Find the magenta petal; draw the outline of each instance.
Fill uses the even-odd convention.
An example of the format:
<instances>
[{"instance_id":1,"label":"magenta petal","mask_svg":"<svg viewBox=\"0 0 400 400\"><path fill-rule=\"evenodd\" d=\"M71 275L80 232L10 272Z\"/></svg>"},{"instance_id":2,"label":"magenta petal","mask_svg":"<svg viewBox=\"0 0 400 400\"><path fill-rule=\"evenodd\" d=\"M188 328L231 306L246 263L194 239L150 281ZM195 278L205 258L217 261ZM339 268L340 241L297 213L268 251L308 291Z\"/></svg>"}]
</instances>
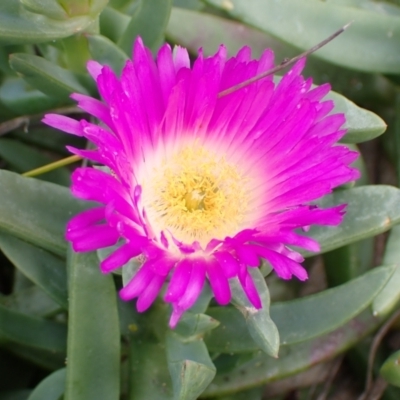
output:
<instances>
[{"instance_id":1,"label":"magenta petal","mask_svg":"<svg viewBox=\"0 0 400 400\"><path fill-rule=\"evenodd\" d=\"M136 306L139 312L143 312L149 308L156 298L165 280L165 276L155 275L150 283L141 293L138 298Z\"/></svg>"},{"instance_id":2,"label":"magenta petal","mask_svg":"<svg viewBox=\"0 0 400 400\"><path fill-rule=\"evenodd\" d=\"M103 68L103 66L96 61L91 60L89 61L88 61L86 66L89 73L95 81L96 81L99 75L100 75Z\"/></svg>"},{"instance_id":3,"label":"magenta petal","mask_svg":"<svg viewBox=\"0 0 400 400\"><path fill-rule=\"evenodd\" d=\"M117 250L112 253L100 263L100 268L103 273L108 273L118 268L119 268L125 264L131 259L141 254L141 248L132 246L128 242L117 249Z\"/></svg>"},{"instance_id":4,"label":"magenta petal","mask_svg":"<svg viewBox=\"0 0 400 400\"><path fill-rule=\"evenodd\" d=\"M237 275L239 271L239 263L229 252L225 251L216 251L213 255L218 261L222 270L227 278L229 278L233 277Z\"/></svg>"},{"instance_id":5,"label":"magenta petal","mask_svg":"<svg viewBox=\"0 0 400 400\"><path fill-rule=\"evenodd\" d=\"M254 251L251 246L248 246L244 245L242 246L236 246L235 248L237 256L241 263L243 263L250 266L259 266L260 262L258 255Z\"/></svg>"},{"instance_id":6,"label":"magenta petal","mask_svg":"<svg viewBox=\"0 0 400 400\"><path fill-rule=\"evenodd\" d=\"M174 329L178 323L181 317L185 311L185 309L181 308L175 303L173 305L173 310L170 318L169 325L171 329Z\"/></svg>"},{"instance_id":7,"label":"magenta petal","mask_svg":"<svg viewBox=\"0 0 400 400\"><path fill-rule=\"evenodd\" d=\"M189 68L190 66L190 61L188 51L180 46L175 46L173 54L174 54L174 58L175 70L176 72L180 70L182 68Z\"/></svg>"},{"instance_id":8,"label":"magenta petal","mask_svg":"<svg viewBox=\"0 0 400 400\"><path fill-rule=\"evenodd\" d=\"M177 264L166 292L164 299L167 302L177 302L185 292L191 276L193 262L189 259L184 259L177 263Z\"/></svg>"},{"instance_id":9,"label":"magenta petal","mask_svg":"<svg viewBox=\"0 0 400 400\"><path fill-rule=\"evenodd\" d=\"M94 251L100 248L107 247L111 246L116 244L119 238L119 234L117 230L107 225L95 225L79 230L75 230L67 232L66 238L72 242L73 249L78 252Z\"/></svg>"},{"instance_id":10,"label":"magenta petal","mask_svg":"<svg viewBox=\"0 0 400 400\"><path fill-rule=\"evenodd\" d=\"M140 269L126 286L121 289L119 293L121 298L127 301L132 299L140 295L150 283L155 275L152 270L151 265L154 261L146 261Z\"/></svg>"},{"instance_id":11,"label":"magenta petal","mask_svg":"<svg viewBox=\"0 0 400 400\"><path fill-rule=\"evenodd\" d=\"M74 217L68 222L67 227L67 232L72 230L84 228L88 226L98 222L104 219L105 215L105 207L100 207L96 208L93 208L82 212Z\"/></svg>"},{"instance_id":12,"label":"magenta petal","mask_svg":"<svg viewBox=\"0 0 400 400\"><path fill-rule=\"evenodd\" d=\"M229 285L228 280L221 268L219 263L216 261L209 261L207 271L209 281L216 300L219 304L224 305L228 304L231 298L231 294Z\"/></svg>"},{"instance_id":13,"label":"magenta petal","mask_svg":"<svg viewBox=\"0 0 400 400\"><path fill-rule=\"evenodd\" d=\"M307 273L301 265L297 262L288 257L271 250L262 247L258 247L258 252L264 256L271 264L278 276L284 279L290 279L293 274L298 277L301 277L301 281L307 279Z\"/></svg>"},{"instance_id":14,"label":"magenta petal","mask_svg":"<svg viewBox=\"0 0 400 400\"><path fill-rule=\"evenodd\" d=\"M163 276L167 276L172 268L176 265L177 261L176 257L167 253L157 258L157 260L153 265L153 270L159 275Z\"/></svg>"},{"instance_id":15,"label":"magenta petal","mask_svg":"<svg viewBox=\"0 0 400 400\"><path fill-rule=\"evenodd\" d=\"M189 309L196 301L202 290L205 280L206 276L207 264L204 258L198 258L193 260L191 276L185 292L180 300L179 299L178 306L185 310Z\"/></svg>"},{"instance_id":16,"label":"magenta petal","mask_svg":"<svg viewBox=\"0 0 400 400\"><path fill-rule=\"evenodd\" d=\"M239 280L241 284L243 289L247 296L249 300L253 305L256 309L260 309L262 306L261 300L256 287L255 286L253 281L245 266L242 266L241 271L239 275Z\"/></svg>"},{"instance_id":17,"label":"magenta petal","mask_svg":"<svg viewBox=\"0 0 400 400\"><path fill-rule=\"evenodd\" d=\"M78 102L78 106L83 110L87 112L100 120L110 127L113 127L112 121L108 107L100 101L89 96L83 95L84 94L73 93L70 97Z\"/></svg>"},{"instance_id":18,"label":"magenta petal","mask_svg":"<svg viewBox=\"0 0 400 400\"><path fill-rule=\"evenodd\" d=\"M42 120L42 122L54 128L64 131L64 132L78 136L83 136L82 128L80 122L71 118L62 115L52 114L46 114Z\"/></svg>"}]
</instances>

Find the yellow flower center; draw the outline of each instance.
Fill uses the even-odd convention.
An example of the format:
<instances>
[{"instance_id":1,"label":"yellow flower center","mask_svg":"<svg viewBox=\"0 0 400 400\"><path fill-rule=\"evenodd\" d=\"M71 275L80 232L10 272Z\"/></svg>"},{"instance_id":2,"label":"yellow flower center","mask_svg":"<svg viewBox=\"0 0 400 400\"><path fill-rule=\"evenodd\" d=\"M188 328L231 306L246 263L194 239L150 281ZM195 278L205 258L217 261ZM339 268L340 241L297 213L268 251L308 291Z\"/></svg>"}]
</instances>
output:
<instances>
[{"instance_id":1,"label":"yellow flower center","mask_svg":"<svg viewBox=\"0 0 400 400\"><path fill-rule=\"evenodd\" d=\"M170 231L176 239L188 243L197 240L204 246L211 238L218 238L222 239L237 232L247 208L246 181L235 166L229 163L222 157L194 143L194 145L185 147L173 156L162 162L160 166L152 171L149 177L143 185L143 203L151 225L158 230Z\"/></svg>"}]
</instances>

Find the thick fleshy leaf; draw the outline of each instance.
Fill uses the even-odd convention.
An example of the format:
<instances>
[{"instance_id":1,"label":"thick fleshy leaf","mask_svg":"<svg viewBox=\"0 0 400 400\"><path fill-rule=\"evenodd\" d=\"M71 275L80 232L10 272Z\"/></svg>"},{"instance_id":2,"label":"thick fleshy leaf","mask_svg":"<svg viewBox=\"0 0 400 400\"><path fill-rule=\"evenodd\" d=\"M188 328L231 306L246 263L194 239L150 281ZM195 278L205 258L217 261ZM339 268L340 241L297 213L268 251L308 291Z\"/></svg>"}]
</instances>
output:
<instances>
[{"instance_id":1,"label":"thick fleshy leaf","mask_svg":"<svg viewBox=\"0 0 400 400\"><path fill-rule=\"evenodd\" d=\"M395 386L400 387L400 350L398 350L389 357L383 364L380 370L380 374L386 381Z\"/></svg>"},{"instance_id":2,"label":"thick fleshy leaf","mask_svg":"<svg viewBox=\"0 0 400 400\"><path fill-rule=\"evenodd\" d=\"M44 15L52 19L59 20L64 20L68 18L68 15L66 11L61 5L59 1L49 0L20 0L21 4L28 10L34 13Z\"/></svg>"},{"instance_id":3,"label":"thick fleshy leaf","mask_svg":"<svg viewBox=\"0 0 400 400\"><path fill-rule=\"evenodd\" d=\"M54 372L48 376L37 385L30 395L27 400L58 400L64 392L65 387L66 369L64 368Z\"/></svg>"},{"instance_id":4,"label":"thick fleshy leaf","mask_svg":"<svg viewBox=\"0 0 400 400\"><path fill-rule=\"evenodd\" d=\"M101 64L110 66L115 73L119 76L122 69L128 57L123 51L110 40L104 36L100 35L87 35L87 38L89 46L89 50L92 58Z\"/></svg>"},{"instance_id":5,"label":"thick fleshy leaf","mask_svg":"<svg viewBox=\"0 0 400 400\"><path fill-rule=\"evenodd\" d=\"M246 322L241 313L236 309L232 307L210 307L207 312L216 320L219 322L219 326L212 331L207 333L204 339L208 349L215 352L219 352L227 354L236 353L240 353L258 350L259 347L250 335Z\"/></svg>"},{"instance_id":6,"label":"thick fleshy leaf","mask_svg":"<svg viewBox=\"0 0 400 400\"><path fill-rule=\"evenodd\" d=\"M277 49L278 41L271 39L264 33L235 21L230 20L207 13L194 11L177 7L173 7L166 31L167 38L171 41L179 44L189 49L193 54L197 54L198 50L202 48L205 55L215 54L219 45L223 43L227 48L229 56L234 56L240 48L246 45L251 46L253 57L260 57L265 48L273 48L278 60L281 60L280 52L282 45ZM283 58L289 55L285 52Z\"/></svg>"},{"instance_id":7,"label":"thick fleshy leaf","mask_svg":"<svg viewBox=\"0 0 400 400\"><path fill-rule=\"evenodd\" d=\"M0 99L5 106L16 113L20 115L33 114L42 112L49 109L54 108L63 103L59 99L52 97L46 95L40 91L29 87L22 78L16 78L12 77L3 81L0 90Z\"/></svg>"},{"instance_id":8,"label":"thick fleshy leaf","mask_svg":"<svg viewBox=\"0 0 400 400\"><path fill-rule=\"evenodd\" d=\"M69 36L83 30L93 22L93 18L85 15L75 17L64 20L54 20L37 14L21 7L20 2L13 0L2 0L0 3L0 42L7 44L32 43L36 43L48 41ZM47 8L49 12L54 14L56 11L54 7L51 10ZM24 0L28 3L33 3L33 1L28 1ZM36 6L40 3L36 1Z\"/></svg>"},{"instance_id":9,"label":"thick fleshy leaf","mask_svg":"<svg viewBox=\"0 0 400 400\"><path fill-rule=\"evenodd\" d=\"M171 9L172 1L170 0L147 0L141 2L141 5L132 17L130 22L119 41L118 44L126 53L130 55L132 51L132 45L135 37L141 36L145 45L155 52L162 43L164 39L164 34L168 21Z\"/></svg>"},{"instance_id":10,"label":"thick fleshy leaf","mask_svg":"<svg viewBox=\"0 0 400 400\"><path fill-rule=\"evenodd\" d=\"M339 285L349 281L364 273L373 266L374 246L373 247L374 238L369 238L336 249L323 254L324 265L328 283L330 287Z\"/></svg>"},{"instance_id":11,"label":"thick fleshy leaf","mask_svg":"<svg viewBox=\"0 0 400 400\"><path fill-rule=\"evenodd\" d=\"M69 283L69 301L68 348L67 352L68 364L66 386L64 400L83 400L101 398L109 400L119 400L120 337L115 286L111 275L104 275L99 272L99 261L96 253L76 254L72 252L69 255L68 269Z\"/></svg>"},{"instance_id":12,"label":"thick fleshy leaf","mask_svg":"<svg viewBox=\"0 0 400 400\"><path fill-rule=\"evenodd\" d=\"M400 299L400 245L399 247L400 239L400 225L392 227L386 246L383 259L383 263L387 265L395 264L396 268L394 273L378 295L375 298L372 305L374 315L386 315L392 312L394 308Z\"/></svg>"},{"instance_id":13,"label":"thick fleshy leaf","mask_svg":"<svg viewBox=\"0 0 400 400\"><path fill-rule=\"evenodd\" d=\"M323 254L323 258L328 285L330 287L339 285L347 282L361 275L371 268L374 264L374 237L369 238L329 251ZM356 187L364 186L369 184L367 170L361 153L359 157L352 165L360 171L361 177L355 183ZM358 151L357 145L347 145L351 150ZM389 264L384 262L382 264Z\"/></svg>"},{"instance_id":14,"label":"thick fleshy leaf","mask_svg":"<svg viewBox=\"0 0 400 400\"><path fill-rule=\"evenodd\" d=\"M35 179L23 177L5 170L0 170L0 185L2 189L0 205L0 229L21 239L65 257L67 244L64 238L65 227L68 220L74 215L91 205L78 200L72 197L68 189L64 187Z\"/></svg>"},{"instance_id":15,"label":"thick fleshy leaf","mask_svg":"<svg viewBox=\"0 0 400 400\"><path fill-rule=\"evenodd\" d=\"M0 296L0 303L9 309L21 313L39 317L47 317L52 316L62 311L62 307L49 297L42 289L35 285L34 285L27 288L14 291L12 294L5 296Z\"/></svg>"},{"instance_id":16,"label":"thick fleshy leaf","mask_svg":"<svg viewBox=\"0 0 400 400\"><path fill-rule=\"evenodd\" d=\"M99 261L95 253L76 254L71 252L69 256L68 266L69 280L69 298L70 302L68 324L68 349L67 354L68 360L67 379L64 400L82 400L104 398L111 400L119 400L119 377L120 337L115 286L111 275L102 275L99 271Z\"/></svg>"},{"instance_id":17,"label":"thick fleshy leaf","mask_svg":"<svg viewBox=\"0 0 400 400\"><path fill-rule=\"evenodd\" d=\"M171 332L167 334L166 342L166 346L168 366L171 376L174 395L174 400L196 400L206 388L215 376L216 370L209 356L207 348L202 340L196 340L188 342L184 342L176 335Z\"/></svg>"},{"instance_id":18,"label":"thick fleshy leaf","mask_svg":"<svg viewBox=\"0 0 400 400\"><path fill-rule=\"evenodd\" d=\"M88 15L97 16L104 8L108 4L109 0L57 0L67 12L69 16L79 15L83 15L88 14Z\"/></svg>"},{"instance_id":19,"label":"thick fleshy leaf","mask_svg":"<svg viewBox=\"0 0 400 400\"><path fill-rule=\"evenodd\" d=\"M54 159L48 156L41 151L39 151L16 140L3 138L0 141L0 157L7 162L9 166L17 172L26 172L42 166L54 161ZM71 182L70 177L70 173L67 168L60 168L38 176L39 179L59 184L65 186L69 186Z\"/></svg>"},{"instance_id":20,"label":"thick fleshy leaf","mask_svg":"<svg viewBox=\"0 0 400 400\"><path fill-rule=\"evenodd\" d=\"M111 6L107 6L103 11L100 16L100 33L114 42L117 43L125 31L129 23L131 18L127 15L122 12L117 10Z\"/></svg>"},{"instance_id":21,"label":"thick fleshy leaf","mask_svg":"<svg viewBox=\"0 0 400 400\"><path fill-rule=\"evenodd\" d=\"M52 371L62 368L65 366L66 355L65 352L55 352L52 350L46 350L15 343L11 342L4 345L4 346L8 351L22 359L26 360L35 365L47 370Z\"/></svg>"},{"instance_id":22,"label":"thick fleshy leaf","mask_svg":"<svg viewBox=\"0 0 400 400\"><path fill-rule=\"evenodd\" d=\"M344 113L346 117L345 127L347 131L346 135L340 141L344 143L358 143L370 140L383 134L387 127L385 122L377 115L372 112L357 106L356 104L338 93L332 91L324 98L334 100L335 106L332 113Z\"/></svg>"},{"instance_id":23,"label":"thick fleshy leaf","mask_svg":"<svg viewBox=\"0 0 400 400\"><path fill-rule=\"evenodd\" d=\"M1 322L0 329L0 336L10 342L38 349L60 354L64 354L66 347L66 325L16 312L7 308L0 304L0 318Z\"/></svg>"},{"instance_id":24,"label":"thick fleshy leaf","mask_svg":"<svg viewBox=\"0 0 400 400\"><path fill-rule=\"evenodd\" d=\"M264 387L258 387L256 388L255 388L230 394L230 395L219 397L215 400L262 400L265 389Z\"/></svg>"},{"instance_id":25,"label":"thick fleshy leaf","mask_svg":"<svg viewBox=\"0 0 400 400\"><path fill-rule=\"evenodd\" d=\"M84 140L78 136L73 137L62 132L49 127L41 126L37 128L33 126L29 128L29 132L24 132L23 130L13 131L13 137L16 137L19 141L37 146L44 149L48 149L59 154L64 155L70 154L66 149L66 145L72 145L76 147L84 147Z\"/></svg>"},{"instance_id":26,"label":"thick fleshy leaf","mask_svg":"<svg viewBox=\"0 0 400 400\"><path fill-rule=\"evenodd\" d=\"M369 310L365 310L362 314L351 320L347 324L328 334L311 340L289 346L282 346L280 352L278 359L274 359L260 352L258 352L248 360L241 363L228 372L222 372L217 374L214 380L201 396L206 398L225 395L249 388L259 386L298 373L315 365L333 358L346 350L378 327L382 320L378 318L373 317Z\"/></svg>"},{"instance_id":27,"label":"thick fleshy leaf","mask_svg":"<svg viewBox=\"0 0 400 400\"><path fill-rule=\"evenodd\" d=\"M172 396L171 379L168 369L165 351L165 347L159 343L154 343L149 341L145 341L142 337L131 336L129 340L129 369L128 373L129 385L127 400L171 400Z\"/></svg>"},{"instance_id":28,"label":"thick fleshy leaf","mask_svg":"<svg viewBox=\"0 0 400 400\"><path fill-rule=\"evenodd\" d=\"M10 56L10 65L12 69L22 76L27 83L51 97L57 98L66 102L71 102L69 96L73 93L79 93L88 94L88 90L80 83L76 75L70 71L52 63L41 57L35 55L24 53L15 53Z\"/></svg>"},{"instance_id":29,"label":"thick fleshy leaf","mask_svg":"<svg viewBox=\"0 0 400 400\"><path fill-rule=\"evenodd\" d=\"M306 297L289 302L275 303L273 308L271 308L271 315L278 327L281 337L282 344L295 343L310 339L330 332L342 326L350 320L358 315L367 307L371 304L372 300L382 289L394 272L394 267L382 267L375 268L366 274L343 285Z\"/></svg>"},{"instance_id":30,"label":"thick fleshy leaf","mask_svg":"<svg viewBox=\"0 0 400 400\"><path fill-rule=\"evenodd\" d=\"M352 25L347 31L317 52L316 56L335 64L358 70L370 72L400 73L400 55L397 49L397 43L400 36L400 9L395 6L370 9L339 4L335 1L301 0L287 0L283 2L277 2L273 0L206 0L207 3L225 10L232 16L248 24L265 31L286 42L294 45L300 49L305 50L315 45L345 25L352 21Z\"/></svg>"},{"instance_id":31,"label":"thick fleshy leaf","mask_svg":"<svg viewBox=\"0 0 400 400\"><path fill-rule=\"evenodd\" d=\"M58 258L42 249L31 245L12 236L0 232L0 248L4 253L21 272L42 289L64 309L68 309L68 300L66 268L65 263Z\"/></svg>"},{"instance_id":32,"label":"thick fleshy leaf","mask_svg":"<svg viewBox=\"0 0 400 400\"><path fill-rule=\"evenodd\" d=\"M271 306L271 316L278 328L282 346L306 341L333 331L343 326L350 320L358 315L370 305L374 298L382 289L393 273L393 266L376 268L364 275L343 285L303 298L280 303L276 303ZM259 348L246 332L246 325L238 312L232 308L227 307L223 308L211 308L206 312L220 322L220 326L206 335L205 340L209 350L227 353L234 352L254 351Z\"/></svg>"},{"instance_id":33,"label":"thick fleshy leaf","mask_svg":"<svg viewBox=\"0 0 400 400\"><path fill-rule=\"evenodd\" d=\"M203 336L205 332L216 328L219 324L219 322L213 318L207 315L199 313L200 314L194 314L190 312L186 312L182 317L174 330L174 332L181 336L183 341L190 341Z\"/></svg>"},{"instance_id":34,"label":"thick fleshy leaf","mask_svg":"<svg viewBox=\"0 0 400 400\"><path fill-rule=\"evenodd\" d=\"M196 10L199 10L205 7L205 4L200 1L202 0L173 0L173 3L174 7L179 7Z\"/></svg>"},{"instance_id":35,"label":"thick fleshy leaf","mask_svg":"<svg viewBox=\"0 0 400 400\"><path fill-rule=\"evenodd\" d=\"M318 241L321 247L321 252L325 252L360 240L366 238L371 237L388 230L393 226L400 222L400 190L392 186L380 185L367 185L369 186L358 187L350 189L337 191L331 195L325 197L317 203L322 207L325 208L341 204L347 204L344 220L338 227L329 227L313 226L307 234L309 236ZM307 255L312 255L310 253L303 252Z\"/></svg>"},{"instance_id":36,"label":"thick fleshy leaf","mask_svg":"<svg viewBox=\"0 0 400 400\"><path fill-rule=\"evenodd\" d=\"M244 292L242 287L237 278L231 280L232 302L243 315L250 335L259 348L268 354L274 357L278 355L280 339L278 330L274 322L270 316L270 298L269 291L263 276L258 268L253 268L249 272L261 299L262 308L256 309L251 303Z\"/></svg>"}]
</instances>

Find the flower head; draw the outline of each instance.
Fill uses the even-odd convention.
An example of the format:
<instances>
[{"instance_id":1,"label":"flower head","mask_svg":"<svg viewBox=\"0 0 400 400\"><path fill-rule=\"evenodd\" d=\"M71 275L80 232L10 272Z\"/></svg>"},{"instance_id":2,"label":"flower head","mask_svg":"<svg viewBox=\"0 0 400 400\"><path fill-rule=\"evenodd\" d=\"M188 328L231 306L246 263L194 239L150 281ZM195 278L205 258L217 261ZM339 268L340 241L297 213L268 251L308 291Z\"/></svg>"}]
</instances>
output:
<instances>
[{"instance_id":1,"label":"flower head","mask_svg":"<svg viewBox=\"0 0 400 400\"><path fill-rule=\"evenodd\" d=\"M156 61L138 38L134 46L134 58L126 63L119 80L109 68L92 61L88 63L89 72L96 82L103 101L79 94L72 95L81 108L98 119L99 125L54 114L46 115L44 122L68 133L84 137L96 144L96 150L82 150L69 147L71 152L108 167L108 172L98 168L77 168L72 175L72 192L76 197L97 202L99 206L75 216L68 224L66 236L76 251L90 251L124 242L100 264L101 270L106 273L115 270L137 256L142 262L142 266L120 293L124 300L137 299L137 310L144 311L152 304L165 282L169 282L163 299L174 307L169 325L175 326L183 312L195 303L207 278L218 304L228 304L231 298L229 279L237 278L254 307L261 308L261 300L247 269L260 266L261 259L267 260L281 278L290 279L293 275L303 281L308 275L301 265L303 258L292 246L314 251L319 251L318 242L297 232L313 224L336 225L343 219L344 205L322 210L311 203L340 185L357 178L360 173L348 165L357 158L357 153L335 143L345 134L343 114L332 114L333 101L321 101L330 89L329 84L312 88L312 81L300 75L305 63L303 58L276 84L269 76L225 96L218 93L273 67L273 52L267 49L259 60L252 60L249 47L242 48L235 57L227 59L225 47L221 46L215 56L204 58L201 52L191 68L187 51L179 46L172 50L167 43L159 50Z\"/></svg>"}]
</instances>

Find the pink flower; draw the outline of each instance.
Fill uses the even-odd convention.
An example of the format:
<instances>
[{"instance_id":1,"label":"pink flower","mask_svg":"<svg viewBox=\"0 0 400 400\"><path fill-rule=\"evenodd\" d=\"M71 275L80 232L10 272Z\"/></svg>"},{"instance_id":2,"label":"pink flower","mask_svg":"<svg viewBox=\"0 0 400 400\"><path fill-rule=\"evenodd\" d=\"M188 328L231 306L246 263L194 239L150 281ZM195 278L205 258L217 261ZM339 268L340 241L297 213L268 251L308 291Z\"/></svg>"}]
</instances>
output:
<instances>
[{"instance_id":1,"label":"pink flower","mask_svg":"<svg viewBox=\"0 0 400 400\"><path fill-rule=\"evenodd\" d=\"M88 70L97 83L103 102L81 94L71 95L81 108L102 122L98 124L54 114L47 114L43 122L68 133L85 137L96 145L96 150L82 150L69 147L71 152L108 167L109 172L91 167L76 169L72 176L72 193L79 198L97 202L99 206L74 217L68 224L66 236L76 251L91 251L124 241L119 248L100 263L101 270L107 274L137 256L143 262L139 270L119 294L125 300L137 299L137 309L141 312L150 307L164 284L169 282L163 299L173 305L170 327L175 327L181 315L195 303L207 278L218 304L227 305L231 298L229 280L237 277L254 308L261 308L260 298L247 269L259 267L261 258L267 260L282 279L290 279L293 275L302 280L307 279L307 273L301 265L303 258L292 246L314 251L319 251L318 242L297 232L313 224L338 225L343 219L344 205L322 210L311 203L341 185L359 177L359 172L348 165L357 158L357 153L335 143L345 134L343 114L330 114L334 106L333 101L321 101L331 87L327 85L311 88L312 81L300 75L305 63L303 58L276 84L267 77L225 96L218 96L220 92L273 67L273 52L267 49L258 61L252 60L249 47L242 48L235 57L227 59L225 47L221 46L215 56L204 58L201 52L191 68L187 50L177 46L173 53L167 43L159 50L156 63L139 38L135 43L133 61L128 60L119 80L109 68L92 61L88 63Z\"/></svg>"}]
</instances>

